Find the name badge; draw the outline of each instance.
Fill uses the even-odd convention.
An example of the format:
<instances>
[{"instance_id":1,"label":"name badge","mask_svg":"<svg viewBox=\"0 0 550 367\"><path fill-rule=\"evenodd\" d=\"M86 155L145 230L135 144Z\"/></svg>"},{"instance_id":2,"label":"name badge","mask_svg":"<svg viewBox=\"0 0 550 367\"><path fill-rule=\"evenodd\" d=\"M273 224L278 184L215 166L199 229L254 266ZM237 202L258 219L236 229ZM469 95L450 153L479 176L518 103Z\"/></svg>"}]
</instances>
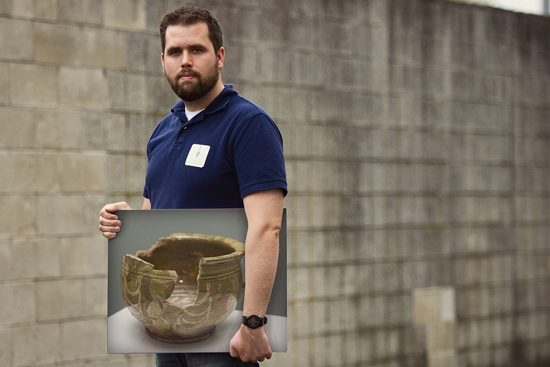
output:
<instances>
[{"instance_id":1,"label":"name badge","mask_svg":"<svg viewBox=\"0 0 550 367\"><path fill-rule=\"evenodd\" d=\"M207 157L209 152L210 146L197 144L193 144L189 152L186 160L185 165L190 166L201 168L204 167Z\"/></svg>"}]
</instances>

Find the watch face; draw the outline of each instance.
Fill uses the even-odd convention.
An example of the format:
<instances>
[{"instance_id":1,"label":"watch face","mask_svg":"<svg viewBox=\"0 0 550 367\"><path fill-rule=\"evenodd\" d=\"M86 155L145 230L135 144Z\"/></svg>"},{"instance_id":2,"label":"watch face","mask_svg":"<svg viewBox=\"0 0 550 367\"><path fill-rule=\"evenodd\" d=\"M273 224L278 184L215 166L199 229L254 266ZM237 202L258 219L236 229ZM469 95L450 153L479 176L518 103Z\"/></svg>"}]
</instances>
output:
<instances>
[{"instance_id":1,"label":"watch face","mask_svg":"<svg viewBox=\"0 0 550 367\"><path fill-rule=\"evenodd\" d=\"M261 326L261 321L259 317L255 315L251 315L253 316L248 317L247 322L247 326L249 326L251 328L257 328Z\"/></svg>"}]
</instances>

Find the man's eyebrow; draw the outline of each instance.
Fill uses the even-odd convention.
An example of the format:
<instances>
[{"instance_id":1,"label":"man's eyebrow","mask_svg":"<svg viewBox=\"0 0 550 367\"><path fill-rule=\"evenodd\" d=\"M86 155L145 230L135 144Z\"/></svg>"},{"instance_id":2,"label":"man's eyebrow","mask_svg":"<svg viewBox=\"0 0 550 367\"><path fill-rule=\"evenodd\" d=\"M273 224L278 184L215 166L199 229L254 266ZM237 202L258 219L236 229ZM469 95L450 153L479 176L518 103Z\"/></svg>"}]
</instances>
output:
<instances>
[{"instance_id":1,"label":"man's eyebrow","mask_svg":"<svg viewBox=\"0 0 550 367\"><path fill-rule=\"evenodd\" d=\"M192 44L186 47L192 49L199 48L203 49L207 48L204 44Z\"/></svg>"},{"instance_id":2,"label":"man's eyebrow","mask_svg":"<svg viewBox=\"0 0 550 367\"><path fill-rule=\"evenodd\" d=\"M186 47L176 46L169 46L165 49L167 53L173 51L180 51L183 49L207 49L207 46L203 44L198 43L196 44L192 44L184 46Z\"/></svg>"},{"instance_id":3,"label":"man's eyebrow","mask_svg":"<svg viewBox=\"0 0 550 367\"><path fill-rule=\"evenodd\" d=\"M166 48L166 52L177 51L177 50L181 50L181 47L177 46L171 46Z\"/></svg>"}]
</instances>

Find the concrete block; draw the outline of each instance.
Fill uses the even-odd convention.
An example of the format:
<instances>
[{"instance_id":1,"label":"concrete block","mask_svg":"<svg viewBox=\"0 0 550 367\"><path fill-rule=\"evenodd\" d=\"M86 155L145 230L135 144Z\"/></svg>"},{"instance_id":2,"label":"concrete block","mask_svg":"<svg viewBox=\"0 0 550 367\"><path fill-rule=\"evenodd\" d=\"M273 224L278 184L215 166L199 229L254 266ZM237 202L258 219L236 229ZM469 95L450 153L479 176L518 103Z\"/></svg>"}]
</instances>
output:
<instances>
[{"instance_id":1,"label":"concrete block","mask_svg":"<svg viewBox=\"0 0 550 367\"><path fill-rule=\"evenodd\" d=\"M164 76L156 75L149 75L146 79L146 91L147 95L146 99L147 107L147 111L154 113L167 114L172 106L176 103L178 98L169 86ZM156 118L150 118L149 124L153 127L160 121Z\"/></svg>"},{"instance_id":2,"label":"concrete block","mask_svg":"<svg viewBox=\"0 0 550 367\"><path fill-rule=\"evenodd\" d=\"M262 25L259 29L258 34L258 39L264 44L268 45L279 44L281 41L281 37L283 32L287 32L285 28L281 27L282 17L281 13L277 11L262 11L257 15L260 23Z\"/></svg>"},{"instance_id":3,"label":"concrete block","mask_svg":"<svg viewBox=\"0 0 550 367\"><path fill-rule=\"evenodd\" d=\"M127 190L142 194L145 181L145 176L147 164L147 157L141 156L131 156L127 157L128 173L126 185Z\"/></svg>"},{"instance_id":4,"label":"concrete block","mask_svg":"<svg viewBox=\"0 0 550 367\"><path fill-rule=\"evenodd\" d=\"M61 68L59 74L59 98L61 105L71 107L80 107L101 109L106 106L108 94L107 81L103 72L98 69L83 69Z\"/></svg>"},{"instance_id":5,"label":"concrete block","mask_svg":"<svg viewBox=\"0 0 550 367\"><path fill-rule=\"evenodd\" d=\"M29 148L34 145L36 124L33 118L33 111L8 107L0 107L0 131L4 132L0 136L0 146L7 148ZM9 89L5 89L6 94L8 93ZM1 64L0 63L0 75L1 74Z\"/></svg>"},{"instance_id":6,"label":"concrete block","mask_svg":"<svg viewBox=\"0 0 550 367\"><path fill-rule=\"evenodd\" d=\"M160 21L166 12L178 6L178 4L174 4L173 6L168 2L162 1L164 2L156 2L146 1L146 8L145 12L146 16L146 21L147 29L151 31L158 32L158 26ZM160 50L160 47L157 49Z\"/></svg>"},{"instance_id":7,"label":"concrete block","mask_svg":"<svg viewBox=\"0 0 550 367\"><path fill-rule=\"evenodd\" d=\"M7 86L9 82L9 64L5 63L0 63L0 85L2 85ZM9 88L2 88L2 90L0 90L0 104L8 104L9 100Z\"/></svg>"},{"instance_id":8,"label":"concrete block","mask_svg":"<svg viewBox=\"0 0 550 367\"><path fill-rule=\"evenodd\" d=\"M292 362L284 363L280 365L288 365L286 366L295 365L302 366L307 365L310 361L310 350L313 349L309 339L296 339L291 343L289 343L288 352L290 353L285 353L289 356L292 356ZM272 356L274 357L284 354L282 353L277 353Z\"/></svg>"},{"instance_id":9,"label":"concrete block","mask_svg":"<svg viewBox=\"0 0 550 367\"><path fill-rule=\"evenodd\" d=\"M84 225L83 202L83 198L79 196L41 196L37 198L36 219L37 232L42 235L55 234L78 234L86 231ZM42 213L63 213L63 216L45 215L39 215Z\"/></svg>"},{"instance_id":10,"label":"concrete block","mask_svg":"<svg viewBox=\"0 0 550 367\"><path fill-rule=\"evenodd\" d=\"M146 149L148 140L152 132L149 122L150 117L138 114L128 116L125 121L125 126L124 147L126 151L130 151L138 153L142 155L146 154Z\"/></svg>"},{"instance_id":11,"label":"concrete block","mask_svg":"<svg viewBox=\"0 0 550 367\"><path fill-rule=\"evenodd\" d=\"M339 366L342 362L342 353L331 353L332 348L336 348L334 350L342 351L344 348L344 339L343 334L334 334L326 337L326 342L324 354L320 355L324 357L324 361L326 361L328 366ZM315 365L320 365L319 363Z\"/></svg>"},{"instance_id":12,"label":"concrete block","mask_svg":"<svg viewBox=\"0 0 550 367\"><path fill-rule=\"evenodd\" d=\"M453 367L457 366L457 357L456 355L453 350L453 352L449 352L436 355L430 355L428 358L428 367Z\"/></svg>"},{"instance_id":13,"label":"concrete block","mask_svg":"<svg viewBox=\"0 0 550 367\"><path fill-rule=\"evenodd\" d=\"M5 298L0 307L0 309L5 317L0 323L5 326L21 323L29 323L35 321L35 284L30 282L17 282L19 283L4 284L0 285L0 289Z\"/></svg>"},{"instance_id":14,"label":"concrete block","mask_svg":"<svg viewBox=\"0 0 550 367\"><path fill-rule=\"evenodd\" d=\"M296 338L306 335L310 332L313 327L311 323L312 318L311 314L314 308L312 303L301 302L290 305L288 310L289 312L289 320L294 320L294 322L288 324L289 326L289 336Z\"/></svg>"},{"instance_id":15,"label":"concrete block","mask_svg":"<svg viewBox=\"0 0 550 367\"><path fill-rule=\"evenodd\" d=\"M82 114L78 112L66 110L68 111L38 111L34 113L34 122L36 126L35 130L34 147L38 148L55 149L79 149L83 148L83 127Z\"/></svg>"},{"instance_id":16,"label":"concrete block","mask_svg":"<svg viewBox=\"0 0 550 367\"><path fill-rule=\"evenodd\" d=\"M229 79L250 77L260 79L263 81L274 81L275 79L274 75L276 68L273 58L275 58L275 50L266 49L264 54L264 50L259 50L255 47L248 47L245 45L240 45L236 44L230 46L231 52L227 53L223 71L223 77Z\"/></svg>"},{"instance_id":17,"label":"concrete block","mask_svg":"<svg viewBox=\"0 0 550 367\"><path fill-rule=\"evenodd\" d=\"M311 137L311 142L309 138L308 141L303 141L303 139L297 139L302 134L309 134L313 135L315 133L309 128L304 126L288 124L279 125L284 141L284 147L286 155L291 157L298 156L305 156L312 151L312 143L318 143L313 139L320 139L320 133L318 133L314 136Z\"/></svg>"},{"instance_id":18,"label":"concrete block","mask_svg":"<svg viewBox=\"0 0 550 367\"><path fill-rule=\"evenodd\" d=\"M146 30L147 26L146 21L146 0L121 0L114 2L107 2L103 3L103 15L104 25L108 27L132 30Z\"/></svg>"},{"instance_id":19,"label":"concrete block","mask_svg":"<svg viewBox=\"0 0 550 367\"><path fill-rule=\"evenodd\" d=\"M37 320L42 321L47 321L60 320L82 316L88 316L83 314L84 299L88 300L82 280L51 280L40 282L37 287L36 296L40 306L37 310Z\"/></svg>"},{"instance_id":20,"label":"concrete block","mask_svg":"<svg viewBox=\"0 0 550 367\"><path fill-rule=\"evenodd\" d=\"M60 190L67 192L86 192L103 191L105 188L105 155L62 155L59 157L60 173Z\"/></svg>"},{"instance_id":21,"label":"concrete block","mask_svg":"<svg viewBox=\"0 0 550 367\"><path fill-rule=\"evenodd\" d=\"M13 366L26 366L33 365L38 361L36 352L37 344L37 331L35 326L31 325L32 326L25 326L14 328L12 330L12 339L11 343L12 347L13 362Z\"/></svg>"},{"instance_id":22,"label":"concrete block","mask_svg":"<svg viewBox=\"0 0 550 367\"><path fill-rule=\"evenodd\" d=\"M341 300L332 300L327 303L327 310L330 316L328 320L328 327L325 332L334 334L342 332L343 327L343 322L346 317L342 312L349 312L349 310L345 309L343 304ZM353 330L349 330L350 333Z\"/></svg>"},{"instance_id":23,"label":"concrete block","mask_svg":"<svg viewBox=\"0 0 550 367\"><path fill-rule=\"evenodd\" d=\"M132 111L142 111L146 110L147 106L147 77L143 75L139 75L127 74L125 82L125 109Z\"/></svg>"},{"instance_id":24,"label":"concrete block","mask_svg":"<svg viewBox=\"0 0 550 367\"><path fill-rule=\"evenodd\" d=\"M9 0L0 0L0 14L9 14L11 6L11 1Z\"/></svg>"},{"instance_id":25,"label":"concrete block","mask_svg":"<svg viewBox=\"0 0 550 367\"><path fill-rule=\"evenodd\" d=\"M81 238L63 238L57 246L59 259L60 272L63 276L76 277L106 275L107 271L107 241L102 237L83 237Z\"/></svg>"},{"instance_id":26,"label":"concrete block","mask_svg":"<svg viewBox=\"0 0 550 367\"><path fill-rule=\"evenodd\" d=\"M332 208L328 202L326 202L324 198L320 196L315 196L317 197L310 198L311 212L309 219L310 225L316 228L320 228L327 225L329 224L326 222L330 211L340 209L338 208ZM334 203L334 200L331 201Z\"/></svg>"},{"instance_id":27,"label":"concrete block","mask_svg":"<svg viewBox=\"0 0 550 367\"><path fill-rule=\"evenodd\" d=\"M0 176L0 182L2 189L11 192L48 192L57 189L57 163L54 155L42 155L30 153L26 153L14 154L6 153L0 155L2 158L0 165L9 174ZM35 178L40 176L40 181Z\"/></svg>"},{"instance_id":28,"label":"concrete block","mask_svg":"<svg viewBox=\"0 0 550 367\"><path fill-rule=\"evenodd\" d=\"M161 61L160 57L161 53L160 41L157 33L153 36L148 34L140 33L131 33L126 38L125 44L126 43L133 46L129 47L126 47L126 57L128 69L131 70L157 72L162 70ZM161 19L162 16L158 18Z\"/></svg>"},{"instance_id":29,"label":"concrete block","mask_svg":"<svg viewBox=\"0 0 550 367\"><path fill-rule=\"evenodd\" d=\"M60 344L61 338L61 328L59 324L40 324L36 326L36 353L40 362L40 363L51 364L59 363L62 361L61 356Z\"/></svg>"},{"instance_id":30,"label":"concrete block","mask_svg":"<svg viewBox=\"0 0 550 367\"><path fill-rule=\"evenodd\" d=\"M224 5L216 10L212 9L213 14L217 16L224 29L227 34L227 40L236 40L250 42L257 42L259 37L260 20L258 16L259 12L255 9L243 7L227 7Z\"/></svg>"},{"instance_id":31,"label":"concrete block","mask_svg":"<svg viewBox=\"0 0 550 367\"><path fill-rule=\"evenodd\" d=\"M288 275L290 279L291 275L297 281L289 282L288 287L288 293L289 297L293 300L301 300L306 299L314 295L312 290L309 288L310 274L310 270L306 268L298 268L296 269L288 269Z\"/></svg>"},{"instance_id":32,"label":"concrete block","mask_svg":"<svg viewBox=\"0 0 550 367\"><path fill-rule=\"evenodd\" d=\"M80 62L80 56L83 40L81 27L52 24L39 24L34 25L34 36L36 41L35 46L35 57L36 61L41 62L64 64L76 64Z\"/></svg>"},{"instance_id":33,"label":"concrete block","mask_svg":"<svg viewBox=\"0 0 550 367\"><path fill-rule=\"evenodd\" d=\"M450 322L436 323L430 323L426 325L427 331L427 347L428 353L439 351L445 351L449 350L454 352L455 344L455 321L448 321Z\"/></svg>"},{"instance_id":34,"label":"concrete block","mask_svg":"<svg viewBox=\"0 0 550 367\"><path fill-rule=\"evenodd\" d=\"M363 357L364 352L363 349L368 349L368 344L365 340L365 336L359 332L360 333L347 333L342 336L343 340L342 341L343 352L345 356L346 363L348 363L351 365L362 365L361 361L365 360ZM308 365L304 362L306 364L298 364L301 365Z\"/></svg>"},{"instance_id":35,"label":"concrete block","mask_svg":"<svg viewBox=\"0 0 550 367\"><path fill-rule=\"evenodd\" d=\"M359 204L360 212L364 214L361 219L361 225L366 226L371 226L375 221L375 214L378 214L373 211L374 205L374 198L370 197L363 197L359 199Z\"/></svg>"},{"instance_id":36,"label":"concrete block","mask_svg":"<svg viewBox=\"0 0 550 367\"><path fill-rule=\"evenodd\" d=\"M94 237L99 235L98 230L98 214L103 206L107 203L111 203L114 201L107 201L107 199L103 192L93 195L89 195L85 196L84 201L84 224L87 231L83 234L85 238L90 237ZM137 209L141 209L143 202L143 197L141 196L138 201L137 205L131 205L132 207ZM129 201L133 200L133 197L129 197ZM98 237L103 240L102 236Z\"/></svg>"},{"instance_id":37,"label":"concrete block","mask_svg":"<svg viewBox=\"0 0 550 367\"><path fill-rule=\"evenodd\" d=\"M360 163L358 171L358 182L357 189L361 192L368 192L374 189L375 185L374 182L373 171L377 165L370 163Z\"/></svg>"},{"instance_id":38,"label":"concrete block","mask_svg":"<svg viewBox=\"0 0 550 367\"><path fill-rule=\"evenodd\" d=\"M0 240L0 279L10 280L15 277L12 274L11 262L13 250L12 242L8 240Z\"/></svg>"},{"instance_id":39,"label":"concrete block","mask_svg":"<svg viewBox=\"0 0 550 367\"><path fill-rule=\"evenodd\" d=\"M434 288L416 289L414 292L414 317L415 323L426 323L437 322L437 323L454 321L455 317L455 301L454 290L450 288L432 287Z\"/></svg>"},{"instance_id":40,"label":"concrete block","mask_svg":"<svg viewBox=\"0 0 550 367\"><path fill-rule=\"evenodd\" d=\"M107 331L106 318L72 321L65 322L61 324L61 348L63 360L73 360L100 357L106 355L106 341ZM86 342L83 342L81 338L75 337L75 335L87 335Z\"/></svg>"},{"instance_id":41,"label":"concrete block","mask_svg":"<svg viewBox=\"0 0 550 367\"><path fill-rule=\"evenodd\" d=\"M313 351L312 355L314 359L310 361L311 364L316 365L320 364L320 365L324 364L329 365L327 362L329 357L328 354L328 350L330 350L330 345L327 340L327 337L321 334L316 336L312 337Z\"/></svg>"},{"instance_id":42,"label":"concrete block","mask_svg":"<svg viewBox=\"0 0 550 367\"><path fill-rule=\"evenodd\" d=\"M318 193L327 192L332 192L337 191L340 185L341 178L339 172L340 164L336 162L314 161L309 164L309 169L307 173L311 179L310 189Z\"/></svg>"},{"instance_id":43,"label":"concrete block","mask_svg":"<svg viewBox=\"0 0 550 367\"><path fill-rule=\"evenodd\" d=\"M105 145L104 142L104 131L103 133L104 126L103 119L104 117L102 112L95 113L87 113L82 116L82 130L81 134L83 141L83 145L84 149L89 150L103 150Z\"/></svg>"},{"instance_id":44,"label":"concrete block","mask_svg":"<svg viewBox=\"0 0 550 367\"><path fill-rule=\"evenodd\" d=\"M59 239L49 239L43 238L36 241L35 251L34 257L37 263L36 268L34 272L38 278L57 277L61 275L60 269L59 248Z\"/></svg>"},{"instance_id":45,"label":"concrete block","mask_svg":"<svg viewBox=\"0 0 550 367\"><path fill-rule=\"evenodd\" d=\"M107 279L105 278L91 278L83 280L83 287L86 291L83 297L84 299L81 311L81 314L88 316L103 317L107 308ZM93 300L93 302L87 301L89 300Z\"/></svg>"},{"instance_id":46,"label":"concrete block","mask_svg":"<svg viewBox=\"0 0 550 367\"><path fill-rule=\"evenodd\" d=\"M111 68L124 68L126 65L126 51L127 43L126 38L123 33L113 31L62 25L50 24L39 24L35 26L36 49L36 61L49 62L65 65L84 65Z\"/></svg>"},{"instance_id":47,"label":"concrete block","mask_svg":"<svg viewBox=\"0 0 550 367\"><path fill-rule=\"evenodd\" d=\"M5 265L8 274L2 279L18 280L33 279L39 276L38 269L38 265L41 260L36 256L37 250L36 241L32 240L13 240L11 244L6 244L7 250L9 254L8 258L9 260Z\"/></svg>"},{"instance_id":48,"label":"concrete block","mask_svg":"<svg viewBox=\"0 0 550 367\"><path fill-rule=\"evenodd\" d=\"M4 363L8 366L13 366L12 339L13 341L12 332L12 328L0 328L0 357Z\"/></svg>"},{"instance_id":49,"label":"concrete block","mask_svg":"<svg viewBox=\"0 0 550 367\"><path fill-rule=\"evenodd\" d=\"M17 105L39 107L56 107L59 101L58 86L58 72L57 68L48 66L41 66L21 64L10 64L10 100L12 105ZM19 39L28 39L24 37Z\"/></svg>"},{"instance_id":50,"label":"concrete block","mask_svg":"<svg viewBox=\"0 0 550 367\"><path fill-rule=\"evenodd\" d=\"M329 63L324 57L317 55L302 54L296 53L293 58L292 63L293 69L292 73L293 77L293 83L305 85L320 85L324 79L325 81L327 75L326 68ZM317 105L321 110L325 110L322 104Z\"/></svg>"},{"instance_id":51,"label":"concrete block","mask_svg":"<svg viewBox=\"0 0 550 367\"><path fill-rule=\"evenodd\" d=\"M325 262L324 253L324 249L328 246L328 240L326 235L322 233L318 233L306 234L304 233L303 237L309 239L306 241L307 247L310 251L308 252L308 256L312 256L308 260L309 262L317 264ZM311 272L310 275L311 278Z\"/></svg>"},{"instance_id":52,"label":"concrete block","mask_svg":"<svg viewBox=\"0 0 550 367\"><path fill-rule=\"evenodd\" d=\"M107 192L111 194L116 193L122 193L126 191L126 158L121 155L110 155L108 160L106 158L105 171L105 183Z\"/></svg>"},{"instance_id":53,"label":"concrete block","mask_svg":"<svg viewBox=\"0 0 550 367\"><path fill-rule=\"evenodd\" d=\"M11 14L15 16L22 17L31 18L34 16L35 0L21 0L19 1L12 1L11 8Z\"/></svg>"},{"instance_id":54,"label":"concrete block","mask_svg":"<svg viewBox=\"0 0 550 367\"><path fill-rule=\"evenodd\" d=\"M0 196L0 237L10 237L17 236L34 235L36 232L35 214L36 210L35 198L30 196L19 196L12 195L8 196Z\"/></svg>"},{"instance_id":55,"label":"concrete block","mask_svg":"<svg viewBox=\"0 0 550 367\"><path fill-rule=\"evenodd\" d=\"M39 19L56 20L58 11L58 3L57 5L58 0L34 0L34 16Z\"/></svg>"},{"instance_id":56,"label":"concrete block","mask_svg":"<svg viewBox=\"0 0 550 367\"><path fill-rule=\"evenodd\" d=\"M294 181L290 181L287 176L288 182L294 182L295 187L304 190L311 190L316 183L312 178L313 162L305 161L294 161L290 168L294 168ZM289 133L288 135L293 143L295 135ZM295 131L295 129L290 129L290 131Z\"/></svg>"},{"instance_id":57,"label":"concrete block","mask_svg":"<svg viewBox=\"0 0 550 367\"><path fill-rule=\"evenodd\" d=\"M124 110L125 92L125 74L120 71L115 71L109 70L105 72L105 76L107 83L108 98L107 99L107 107L117 110Z\"/></svg>"},{"instance_id":58,"label":"concrete block","mask_svg":"<svg viewBox=\"0 0 550 367\"><path fill-rule=\"evenodd\" d=\"M328 293L329 292L326 288L327 279L328 275L327 274L327 270L323 268L316 268L312 270L311 275L313 279L313 288L315 291L315 295L318 297L322 297Z\"/></svg>"},{"instance_id":59,"label":"concrete block","mask_svg":"<svg viewBox=\"0 0 550 367\"><path fill-rule=\"evenodd\" d=\"M424 186L424 181L426 178L423 174L422 170L423 166L418 164L408 164L406 165L401 165L399 168L401 175L400 187L398 187L399 190L411 192L419 192L423 190ZM407 155L402 153L405 157ZM407 138L402 139L406 140Z\"/></svg>"},{"instance_id":60,"label":"concrete block","mask_svg":"<svg viewBox=\"0 0 550 367\"><path fill-rule=\"evenodd\" d=\"M102 11L103 7L101 3L98 4L97 1L91 0L57 0L58 8L59 20L77 23L81 23L98 25L101 24L102 18Z\"/></svg>"}]
</instances>

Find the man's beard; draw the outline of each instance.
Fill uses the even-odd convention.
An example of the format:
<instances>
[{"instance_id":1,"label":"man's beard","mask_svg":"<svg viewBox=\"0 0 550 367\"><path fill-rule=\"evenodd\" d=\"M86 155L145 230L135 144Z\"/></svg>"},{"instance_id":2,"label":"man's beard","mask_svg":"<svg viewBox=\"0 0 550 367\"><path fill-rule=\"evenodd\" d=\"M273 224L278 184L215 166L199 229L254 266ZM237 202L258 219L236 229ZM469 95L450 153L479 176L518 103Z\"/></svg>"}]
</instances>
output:
<instances>
[{"instance_id":1,"label":"man's beard","mask_svg":"<svg viewBox=\"0 0 550 367\"><path fill-rule=\"evenodd\" d=\"M209 73L203 75L196 71L189 69L183 69L177 74L175 78L172 78L167 75L165 70L165 75L169 83L176 95L184 101L190 102L195 101L203 97L214 88L219 78L219 70L216 63ZM180 77L184 74L192 74L195 78L189 81L180 81Z\"/></svg>"}]
</instances>

